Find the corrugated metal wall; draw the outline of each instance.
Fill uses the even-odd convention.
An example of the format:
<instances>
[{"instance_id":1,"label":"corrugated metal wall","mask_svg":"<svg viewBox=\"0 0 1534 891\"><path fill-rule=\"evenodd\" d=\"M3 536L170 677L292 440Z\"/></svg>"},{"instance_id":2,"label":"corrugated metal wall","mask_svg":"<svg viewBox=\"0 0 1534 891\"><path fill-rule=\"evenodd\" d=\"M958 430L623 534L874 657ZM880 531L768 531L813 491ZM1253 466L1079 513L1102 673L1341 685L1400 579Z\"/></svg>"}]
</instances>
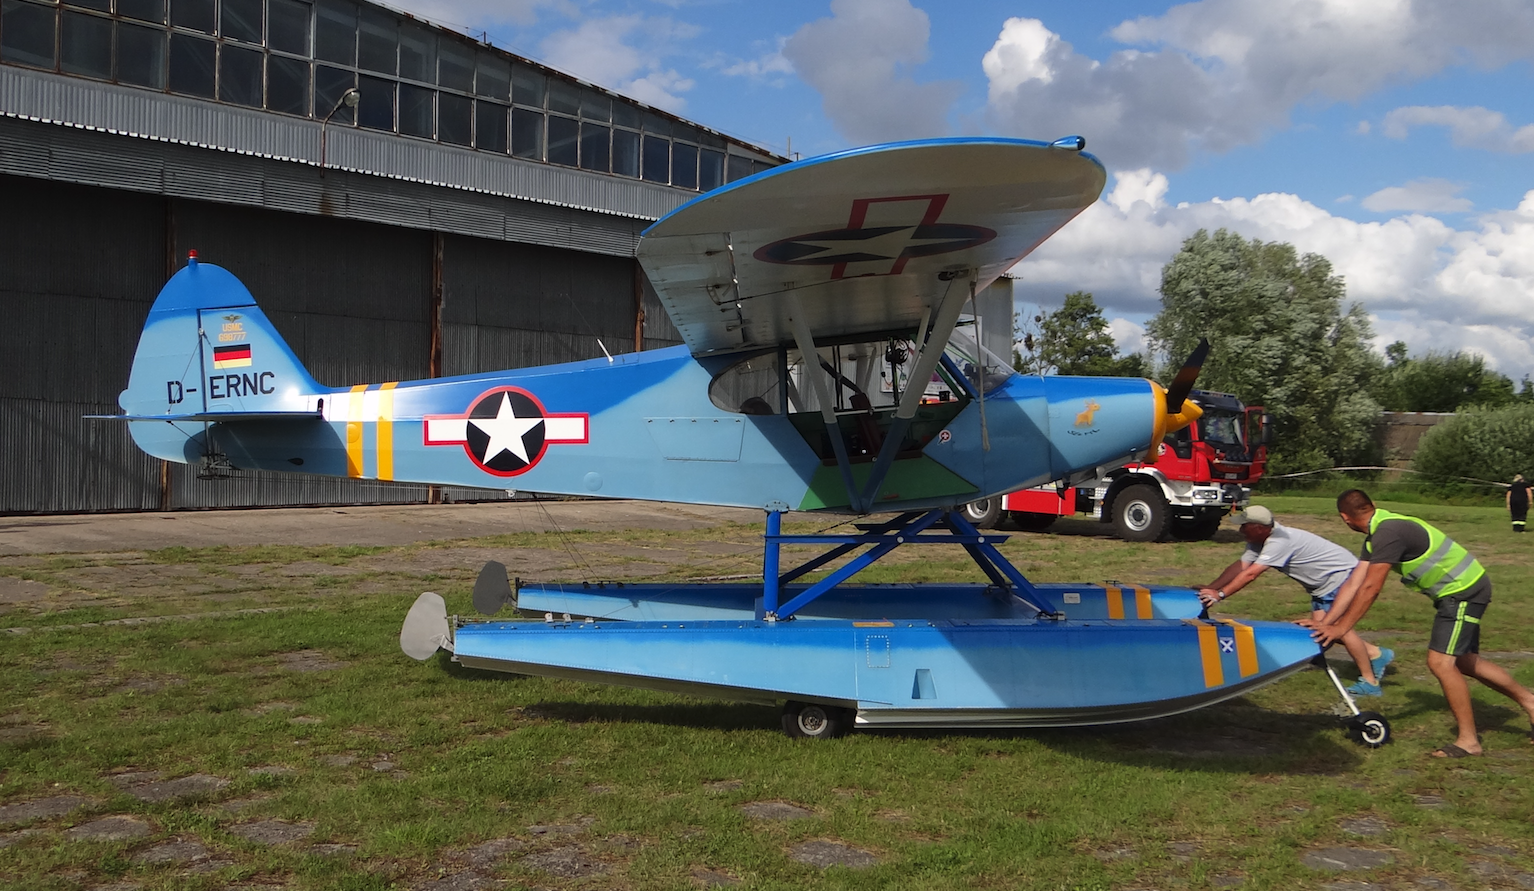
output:
<instances>
[{"instance_id":1,"label":"corrugated metal wall","mask_svg":"<svg viewBox=\"0 0 1534 891\"><path fill-rule=\"evenodd\" d=\"M332 386L429 377L436 241L441 239L442 374L458 374L578 360L602 356L597 338L614 354L634 349L636 262L629 258L375 224L0 175L6 210L0 221L0 422L0 512L49 512L425 501L427 487L251 472L220 481L197 480L194 467L160 464L137 451L120 422L82 420L85 414L115 414L143 321L158 290L189 249L240 277L316 379ZM647 349L680 342L652 290L643 284ZM500 490L454 490L450 497L504 497Z\"/></svg>"}]
</instances>

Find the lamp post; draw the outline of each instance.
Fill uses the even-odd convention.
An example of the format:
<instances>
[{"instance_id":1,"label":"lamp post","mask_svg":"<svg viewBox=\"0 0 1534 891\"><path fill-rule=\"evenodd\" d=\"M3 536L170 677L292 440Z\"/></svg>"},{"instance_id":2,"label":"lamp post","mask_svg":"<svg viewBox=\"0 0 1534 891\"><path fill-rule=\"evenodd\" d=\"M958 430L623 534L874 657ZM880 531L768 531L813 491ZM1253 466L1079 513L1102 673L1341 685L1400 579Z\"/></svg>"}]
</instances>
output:
<instances>
[{"instance_id":1,"label":"lamp post","mask_svg":"<svg viewBox=\"0 0 1534 891\"><path fill-rule=\"evenodd\" d=\"M328 124L333 116L338 112L343 105L348 108L355 108L360 102L360 91L356 88L350 88L345 91L322 121L320 166L322 177L325 172L327 164L328 136Z\"/></svg>"}]
</instances>

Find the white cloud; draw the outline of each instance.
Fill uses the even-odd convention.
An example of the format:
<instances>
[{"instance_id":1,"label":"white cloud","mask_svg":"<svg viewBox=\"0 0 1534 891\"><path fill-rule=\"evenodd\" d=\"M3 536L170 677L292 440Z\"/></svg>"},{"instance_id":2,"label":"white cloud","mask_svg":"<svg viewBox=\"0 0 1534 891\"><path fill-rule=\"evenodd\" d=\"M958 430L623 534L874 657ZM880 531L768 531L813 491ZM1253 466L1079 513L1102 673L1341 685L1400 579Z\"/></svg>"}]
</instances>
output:
<instances>
[{"instance_id":1,"label":"white cloud","mask_svg":"<svg viewBox=\"0 0 1534 891\"><path fill-rule=\"evenodd\" d=\"M825 113L843 136L856 144L941 135L949 131L947 116L951 106L964 87L955 81L917 83L907 72L928 59L929 18L907 0L831 0L832 16L805 24L786 41L781 52L801 78L821 94Z\"/></svg>"},{"instance_id":2,"label":"white cloud","mask_svg":"<svg viewBox=\"0 0 1534 891\"><path fill-rule=\"evenodd\" d=\"M1077 132L1088 135L1092 150L1113 167L1180 168L1198 151L1221 151L1260 140L1265 133L1288 125L1290 110L1300 102L1352 102L1385 86L1428 77L1452 65L1471 62L1488 68L1534 57L1534 5L1510 0L1198 0L1173 7L1163 15L1125 21L1109 33L1131 47L1101 60L1089 59L1035 19L1009 18L984 62L990 84L989 121L1001 132L1043 139Z\"/></svg>"},{"instance_id":3,"label":"white cloud","mask_svg":"<svg viewBox=\"0 0 1534 891\"><path fill-rule=\"evenodd\" d=\"M680 113L687 103L679 94L689 91L696 82L662 66L660 61L677 42L689 39L699 33L695 26L675 22L669 19L627 15L584 20L576 28L557 31L547 36L539 45L543 60L552 67L650 104Z\"/></svg>"},{"instance_id":4,"label":"white cloud","mask_svg":"<svg viewBox=\"0 0 1534 891\"><path fill-rule=\"evenodd\" d=\"M1049 306L1071 290L1091 291L1108 316L1137 324L1158 311L1161 269L1195 230L1226 228L1250 238L1289 242L1299 251L1323 254L1346 282L1348 299L1361 303L1376 319L1379 345L1403 338L1415 350L1474 350L1515 380L1534 370L1534 191L1530 191L1516 209L1486 214L1459 230L1431 216L1413 212L1380 222L1359 222L1334 215L1294 195L1281 193L1171 205L1164 202L1163 175L1142 170L1115 174L1114 189L1016 267L1019 299Z\"/></svg>"},{"instance_id":5,"label":"white cloud","mask_svg":"<svg viewBox=\"0 0 1534 891\"><path fill-rule=\"evenodd\" d=\"M1472 201L1457 196L1464 186L1443 179L1433 178L1420 178L1399 186L1386 187L1367 196L1361 202L1361 206L1370 211L1379 212L1449 213L1469 211L1473 206Z\"/></svg>"},{"instance_id":6,"label":"white cloud","mask_svg":"<svg viewBox=\"0 0 1534 891\"><path fill-rule=\"evenodd\" d=\"M1125 356L1137 353L1147 352L1149 347L1144 326L1128 319L1117 317L1109 320L1108 325L1109 333L1113 338L1118 353Z\"/></svg>"},{"instance_id":7,"label":"white cloud","mask_svg":"<svg viewBox=\"0 0 1534 891\"><path fill-rule=\"evenodd\" d=\"M757 80L774 79L782 75L791 75L795 72L793 65L783 54L783 47L788 38L780 38L772 49L763 53L754 59L742 59L706 67L718 67L721 73L728 76L739 76Z\"/></svg>"},{"instance_id":8,"label":"white cloud","mask_svg":"<svg viewBox=\"0 0 1534 891\"><path fill-rule=\"evenodd\" d=\"M1386 114L1382 122L1382 132L1390 138L1401 139L1407 138L1410 128L1420 126L1440 126L1448 128L1454 145L1462 147L1475 147L1493 151L1512 153L1534 152L1534 123L1515 128L1511 127L1504 114L1481 107L1427 106L1408 106L1395 109Z\"/></svg>"}]
</instances>

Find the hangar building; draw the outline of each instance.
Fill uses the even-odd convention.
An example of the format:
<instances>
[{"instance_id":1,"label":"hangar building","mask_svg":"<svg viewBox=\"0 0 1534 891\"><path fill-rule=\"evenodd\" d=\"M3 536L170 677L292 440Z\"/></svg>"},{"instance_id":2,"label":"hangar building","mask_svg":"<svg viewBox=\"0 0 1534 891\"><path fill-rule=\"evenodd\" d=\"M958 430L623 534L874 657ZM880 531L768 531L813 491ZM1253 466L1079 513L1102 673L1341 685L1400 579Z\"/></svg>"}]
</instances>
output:
<instances>
[{"instance_id":1,"label":"hangar building","mask_svg":"<svg viewBox=\"0 0 1534 891\"><path fill-rule=\"evenodd\" d=\"M427 487L246 472L213 484L197 478L197 468L154 462L135 449L121 423L82 420L82 415L115 413L141 327L158 290L191 250L240 276L316 378L327 385L421 378L574 360L679 342L633 257L638 235L650 222L702 192L784 162L783 158L456 33L370 3L335 0L0 0L0 494L0 512L49 512L428 500Z\"/></svg>"}]
</instances>

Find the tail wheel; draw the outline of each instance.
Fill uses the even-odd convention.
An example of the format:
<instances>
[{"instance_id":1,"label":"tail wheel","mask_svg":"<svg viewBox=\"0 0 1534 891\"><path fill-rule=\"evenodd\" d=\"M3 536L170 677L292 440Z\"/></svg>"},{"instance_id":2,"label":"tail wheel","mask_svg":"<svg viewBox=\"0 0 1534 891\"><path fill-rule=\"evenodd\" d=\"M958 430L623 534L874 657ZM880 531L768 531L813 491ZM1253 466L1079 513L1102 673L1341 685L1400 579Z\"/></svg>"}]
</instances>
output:
<instances>
[{"instance_id":1,"label":"tail wheel","mask_svg":"<svg viewBox=\"0 0 1534 891\"><path fill-rule=\"evenodd\" d=\"M1371 748L1379 748L1389 743L1391 739L1391 730L1389 722L1379 713L1365 711L1350 719L1347 728L1347 734L1353 741Z\"/></svg>"},{"instance_id":2,"label":"tail wheel","mask_svg":"<svg viewBox=\"0 0 1534 891\"><path fill-rule=\"evenodd\" d=\"M1002 500L999 496L976 501L965 504L960 508L960 512L964 519L977 528L986 529L994 528L999 522L1002 515Z\"/></svg>"},{"instance_id":3,"label":"tail wheel","mask_svg":"<svg viewBox=\"0 0 1534 891\"><path fill-rule=\"evenodd\" d=\"M785 705L782 715L782 726L785 734L792 738L827 739L841 736L851 730L854 715L848 710L831 706L790 701Z\"/></svg>"},{"instance_id":4,"label":"tail wheel","mask_svg":"<svg viewBox=\"0 0 1534 891\"><path fill-rule=\"evenodd\" d=\"M1139 484L1126 487L1113 500L1112 517L1115 534L1124 541L1139 542L1159 541L1166 534L1170 511L1166 500L1159 488L1148 484Z\"/></svg>"}]
</instances>

